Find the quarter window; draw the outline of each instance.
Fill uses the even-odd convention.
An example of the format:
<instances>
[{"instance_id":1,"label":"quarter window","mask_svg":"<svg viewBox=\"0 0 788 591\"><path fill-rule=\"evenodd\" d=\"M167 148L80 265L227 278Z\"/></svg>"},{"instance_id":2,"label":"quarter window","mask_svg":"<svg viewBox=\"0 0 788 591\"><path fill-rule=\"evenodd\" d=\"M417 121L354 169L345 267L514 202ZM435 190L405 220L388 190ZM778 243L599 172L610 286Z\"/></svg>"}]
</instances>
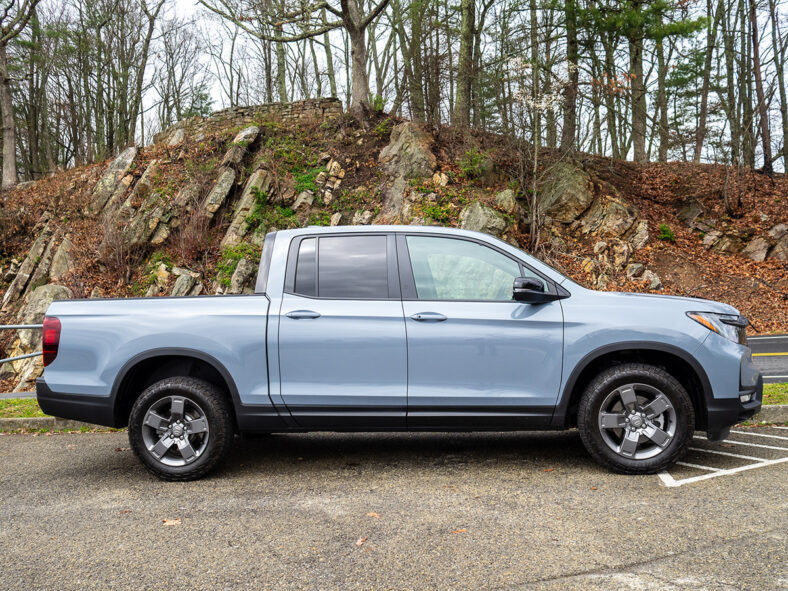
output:
<instances>
[{"instance_id":1,"label":"quarter window","mask_svg":"<svg viewBox=\"0 0 788 591\"><path fill-rule=\"evenodd\" d=\"M387 256L387 236L329 236L325 237L303 239L299 247L295 271L294 292L301 295L343 299L386 299L389 295Z\"/></svg>"},{"instance_id":2,"label":"quarter window","mask_svg":"<svg viewBox=\"0 0 788 591\"><path fill-rule=\"evenodd\" d=\"M466 240L426 236L407 236L407 243L418 299L502 301L512 300L514 278L521 276L520 264L514 260L488 247Z\"/></svg>"}]
</instances>

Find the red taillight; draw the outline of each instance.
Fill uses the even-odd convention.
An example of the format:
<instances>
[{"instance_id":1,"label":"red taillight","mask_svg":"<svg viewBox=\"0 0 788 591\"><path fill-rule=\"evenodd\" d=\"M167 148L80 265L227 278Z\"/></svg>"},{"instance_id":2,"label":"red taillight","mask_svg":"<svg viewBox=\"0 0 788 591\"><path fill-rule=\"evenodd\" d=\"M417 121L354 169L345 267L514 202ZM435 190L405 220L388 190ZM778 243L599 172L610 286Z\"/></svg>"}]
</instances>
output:
<instances>
[{"instance_id":1,"label":"red taillight","mask_svg":"<svg viewBox=\"0 0 788 591\"><path fill-rule=\"evenodd\" d=\"M45 317L43 323L43 363L46 367L55 360L58 352L61 329L61 323L57 317Z\"/></svg>"}]
</instances>

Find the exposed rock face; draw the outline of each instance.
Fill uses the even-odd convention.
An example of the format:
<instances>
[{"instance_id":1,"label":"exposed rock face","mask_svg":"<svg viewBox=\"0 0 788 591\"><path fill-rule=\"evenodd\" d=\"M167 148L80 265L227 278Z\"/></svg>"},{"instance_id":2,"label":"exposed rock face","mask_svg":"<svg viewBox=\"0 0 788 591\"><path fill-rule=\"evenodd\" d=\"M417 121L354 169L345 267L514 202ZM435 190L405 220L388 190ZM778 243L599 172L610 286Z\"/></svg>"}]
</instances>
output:
<instances>
[{"instance_id":1,"label":"exposed rock face","mask_svg":"<svg viewBox=\"0 0 788 591\"><path fill-rule=\"evenodd\" d=\"M373 215L373 211L365 210L363 211L356 211L351 221L351 225L367 225L371 223Z\"/></svg>"},{"instance_id":2,"label":"exposed rock face","mask_svg":"<svg viewBox=\"0 0 788 591\"><path fill-rule=\"evenodd\" d=\"M89 212L93 214L97 214L102 211L117 189L120 181L125 176L137 154L137 148L132 146L123 151L118 156L109 166L102 177L96 185L92 194L89 206Z\"/></svg>"},{"instance_id":3,"label":"exposed rock face","mask_svg":"<svg viewBox=\"0 0 788 591\"><path fill-rule=\"evenodd\" d=\"M764 261L771 246L765 238L759 237L752 240L741 252L741 254L755 261Z\"/></svg>"},{"instance_id":4,"label":"exposed rock face","mask_svg":"<svg viewBox=\"0 0 788 591\"><path fill-rule=\"evenodd\" d=\"M654 271L648 270L643 271L642 280L648 283L648 288L652 290L657 290L662 288L662 283L658 275Z\"/></svg>"},{"instance_id":5,"label":"exposed rock face","mask_svg":"<svg viewBox=\"0 0 788 591\"><path fill-rule=\"evenodd\" d=\"M50 269L49 274L50 279L56 281L73 270L74 264L72 253L73 245L70 239L66 236L63 240L54 255Z\"/></svg>"},{"instance_id":6,"label":"exposed rock face","mask_svg":"<svg viewBox=\"0 0 788 591\"><path fill-rule=\"evenodd\" d=\"M302 192L297 196L292 208L295 212L301 209L307 209L313 204L315 197L312 191L307 190Z\"/></svg>"},{"instance_id":7,"label":"exposed rock face","mask_svg":"<svg viewBox=\"0 0 788 591\"><path fill-rule=\"evenodd\" d=\"M52 284L48 284L36 288L30 295L24 308L18 317L18 324L37 324L41 323L50 304L55 300L72 298L73 294L68 288ZM4 364L0 371L0 379L17 376L19 381L14 391L25 391L31 389L34 385L35 378L42 374L43 368L42 358L38 356ZM41 330L19 330L6 353L8 357L20 356L40 350Z\"/></svg>"},{"instance_id":8,"label":"exposed rock face","mask_svg":"<svg viewBox=\"0 0 788 591\"><path fill-rule=\"evenodd\" d=\"M22 297L29 289L38 287L43 279L45 283L54 252L54 246L59 237L59 233L54 230L50 224L46 224L34 242L27 256L20 266L13 281L3 296L2 305L3 310Z\"/></svg>"},{"instance_id":9,"label":"exposed rock face","mask_svg":"<svg viewBox=\"0 0 788 591\"><path fill-rule=\"evenodd\" d=\"M562 162L553 166L547 174L542 183L542 189L537 195L540 211L551 218L564 224L570 224L588 209L594 199L593 183L589 175L573 164L566 162Z\"/></svg>"},{"instance_id":10,"label":"exposed rock face","mask_svg":"<svg viewBox=\"0 0 788 591\"><path fill-rule=\"evenodd\" d=\"M268 172L261 170L256 170L249 178L234 211L233 218L226 234L221 243L222 247L234 246L240 243L248 233L250 229L247 219L254 209L259 194L269 198L273 188L273 178Z\"/></svg>"},{"instance_id":11,"label":"exposed rock face","mask_svg":"<svg viewBox=\"0 0 788 591\"><path fill-rule=\"evenodd\" d=\"M773 227L769 232L770 237L776 240L776 243L771 251L768 255L768 259L775 259L784 261L788 260L788 226L784 222Z\"/></svg>"},{"instance_id":12,"label":"exposed rock face","mask_svg":"<svg viewBox=\"0 0 788 591\"><path fill-rule=\"evenodd\" d=\"M513 214L517 211L518 206L515 197L514 191L510 189L506 189L496 195L495 200L497 206L506 213Z\"/></svg>"},{"instance_id":13,"label":"exposed rock face","mask_svg":"<svg viewBox=\"0 0 788 591\"><path fill-rule=\"evenodd\" d=\"M232 168L227 168L222 170L218 178L210 192L204 201L203 208L208 217L212 218L215 213L224 203L235 184L236 174Z\"/></svg>"},{"instance_id":14,"label":"exposed rock face","mask_svg":"<svg viewBox=\"0 0 788 591\"><path fill-rule=\"evenodd\" d=\"M709 232L713 230L716 224L715 221L708 217L708 212L704 206L698 200L692 200L678 212L677 217L688 226L693 229L702 232Z\"/></svg>"},{"instance_id":15,"label":"exposed rock face","mask_svg":"<svg viewBox=\"0 0 788 591\"><path fill-rule=\"evenodd\" d=\"M612 197L603 197L595 200L591 207L581 220L581 232L586 233L594 233L601 237L620 237L627 233L635 222L634 209Z\"/></svg>"},{"instance_id":16,"label":"exposed rock face","mask_svg":"<svg viewBox=\"0 0 788 591\"><path fill-rule=\"evenodd\" d=\"M502 215L496 211L477 201L467 206L460 214L460 227L469 230L482 232L500 237L505 231L509 225Z\"/></svg>"},{"instance_id":17,"label":"exposed rock face","mask_svg":"<svg viewBox=\"0 0 788 591\"><path fill-rule=\"evenodd\" d=\"M255 141L259 133L259 127L255 126L249 126L238 133L235 137L230 148L226 152L221 164L223 166L238 167L246 155L249 148Z\"/></svg>"},{"instance_id":18,"label":"exposed rock face","mask_svg":"<svg viewBox=\"0 0 788 591\"><path fill-rule=\"evenodd\" d=\"M238 294L247 292L251 293L251 285L257 270L255 264L243 257L238 263L236 268L231 278L230 285L226 293L231 294Z\"/></svg>"},{"instance_id":19,"label":"exposed rock face","mask_svg":"<svg viewBox=\"0 0 788 591\"><path fill-rule=\"evenodd\" d=\"M434 139L424 126L413 122L406 122L396 126L392 131L389 144L381 150L378 160L381 169L388 175L389 180L383 188L384 208L384 213L390 216L399 217L401 213L403 196L404 192L407 188L407 181L412 178L431 177L437 163L436 158L432 151Z\"/></svg>"}]
</instances>

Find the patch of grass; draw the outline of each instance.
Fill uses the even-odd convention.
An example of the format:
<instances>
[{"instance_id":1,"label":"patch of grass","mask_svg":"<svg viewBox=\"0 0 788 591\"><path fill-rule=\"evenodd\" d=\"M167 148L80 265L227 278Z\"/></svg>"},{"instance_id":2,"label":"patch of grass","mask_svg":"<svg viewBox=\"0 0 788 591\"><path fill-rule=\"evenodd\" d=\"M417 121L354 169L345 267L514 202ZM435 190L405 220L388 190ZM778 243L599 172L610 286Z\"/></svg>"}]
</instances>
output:
<instances>
[{"instance_id":1,"label":"patch of grass","mask_svg":"<svg viewBox=\"0 0 788 591\"><path fill-rule=\"evenodd\" d=\"M763 404L788 404L788 383L778 383L776 384L764 384Z\"/></svg>"},{"instance_id":2,"label":"patch of grass","mask_svg":"<svg viewBox=\"0 0 788 591\"><path fill-rule=\"evenodd\" d=\"M42 417L47 416L41 410L37 403L37 399L20 398L0 400L0 418L21 418Z\"/></svg>"},{"instance_id":3,"label":"patch of grass","mask_svg":"<svg viewBox=\"0 0 788 591\"><path fill-rule=\"evenodd\" d=\"M675 242L675 234L668 225L663 223L659 225L657 238L662 241Z\"/></svg>"},{"instance_id":4,"label":"patch of grass","mask_svg":"<svg viewBox=\"0 0 788 591\"><path fill-rule=\"evenodd\" d=\"M260 248L249 243L244 242L235 246L225 248L222 253L222 256L217 264L217 281L225 287L229 287L231 279L241 259L246 258L253 261L260 256Z\"/></svg>"},{"instance_id":5,"label":"patch of grass","mask_svg":"<svg viewBox=\"0 0 788 591\"><path fill-rule=\"evenodd\" d=\"M382 139L386 139L390 137L394 124L390 118L386 118L376 125L374 129L373 128L373 133Z\"/></svg>"},{"instance_id":6,"label":"patch of grass","mask_svg":"<svg viewBox=\"0 0 788 591\"><path fill-rule=\"evenodd\" d=\"M318 174L325 169L322 167L316 167L312 168L308 168L294 173L295 189L296 196L307 189L317 196L319 189L315 181Z\"/></svg>"},{"instance_id":7,"label":"patch of grass","mask_svg":"<svg viewBox=\"0 0 788 591\"><path fill-rule=\"evenodd\" d=\"M437 223L444 225L448 225L451 220L451 209L446 205L431 204L422 206L422 212L426 218L430 218Z\"/></svg>"},{"instance_id":8,"label":"patch of grass","mask_svg":"<svg viewBox=\"0 0 788 591\"><path fill-rule=\"evenodd\" d=\"M326 212L318 212L311 215L308 221L307 225L328 226L330 225L330 213Z\"/></svg>"}]
</instances>

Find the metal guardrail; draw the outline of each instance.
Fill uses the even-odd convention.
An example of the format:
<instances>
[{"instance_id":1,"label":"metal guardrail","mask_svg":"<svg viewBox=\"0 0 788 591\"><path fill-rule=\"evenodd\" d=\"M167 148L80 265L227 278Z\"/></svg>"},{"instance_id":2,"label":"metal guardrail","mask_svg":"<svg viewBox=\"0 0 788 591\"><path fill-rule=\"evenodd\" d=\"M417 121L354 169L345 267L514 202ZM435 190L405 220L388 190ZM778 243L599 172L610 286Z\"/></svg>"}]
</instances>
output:
<instances>
[{"instance_id":1,"label":"metal guardrail","mask_svg":"<svg viewBox=\"0 0 788 591\"><path fill-rule=\"evenodd\" d=\"M18 330L41 329L43 328L43 324L29 324L27 325L21 324L19 325L0 325L0 330ZM41 351L9 358L0 359L0 364L35 357L43 354Z\"/></svg>"}]
</instances>

